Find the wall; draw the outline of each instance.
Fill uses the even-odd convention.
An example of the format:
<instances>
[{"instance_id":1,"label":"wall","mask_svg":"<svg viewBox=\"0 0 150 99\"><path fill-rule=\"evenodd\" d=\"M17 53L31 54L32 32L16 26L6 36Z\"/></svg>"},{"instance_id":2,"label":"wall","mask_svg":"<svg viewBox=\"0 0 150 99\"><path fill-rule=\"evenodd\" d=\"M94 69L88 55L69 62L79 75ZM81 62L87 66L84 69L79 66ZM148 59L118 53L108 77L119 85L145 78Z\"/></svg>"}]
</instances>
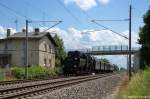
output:
<instances>
[{"instance_id":1,"label":"wall","mask_svg":"<svg viewBox=\"0 0 150 99\"><path fill-rule=\"evenodd\" d=\"M7 53L11 54L11 58L10 65L15 66L24 66L25 64L25 40L21 39L12 39L14 40L9 40L8 43L8 49ZM36 64L38 65L39 64L38 60L39 62L38 57L39 57L38 48L38 40L36 40L32 39L34 40L29 40L28 45L29 45L28 50L28 55L29 65L36 65ZM5 50L6 53L5 44L7 42L4 42L0 43L0 50L4 50L3 51L0 51L0 53L4 53Z\"/></svg>"},{"instance_id":2,"label":"wall","mask_svg":"<svg viewBox=\"0 0 150 99\"><path fill-rule=\"evenodd\" d=\"M54 46L47 36L43 37L39 42L39 62L41 66L43 66L52 67L52 69L55 65L55 47ZM46 59L46 63L44 62ZM45 48L46 45L46 50Z\"/></svg>"}]
</instances>

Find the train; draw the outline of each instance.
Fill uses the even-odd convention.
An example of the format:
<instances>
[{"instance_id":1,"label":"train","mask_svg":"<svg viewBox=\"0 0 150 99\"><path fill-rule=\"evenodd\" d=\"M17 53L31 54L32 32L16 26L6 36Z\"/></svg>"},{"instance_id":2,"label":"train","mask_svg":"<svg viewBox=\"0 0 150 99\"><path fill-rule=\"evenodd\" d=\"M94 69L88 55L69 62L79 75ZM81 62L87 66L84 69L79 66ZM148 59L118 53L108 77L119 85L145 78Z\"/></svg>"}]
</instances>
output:
<instances>
[{"instance_id":1,"label":"train","mask_svg":"<svg viewBox=\"0 0 150 99\"><path fill-rule=\"evenodd\" d=\"M106 73L113 72L114 70L114 66L112 64L108 63L105 62L90 55L86 53L79 51L69 51L67 56L63 61L63 70L65 75L71 74L80 75L88 74L93 73Z\"/></svg>"}]
</instances>

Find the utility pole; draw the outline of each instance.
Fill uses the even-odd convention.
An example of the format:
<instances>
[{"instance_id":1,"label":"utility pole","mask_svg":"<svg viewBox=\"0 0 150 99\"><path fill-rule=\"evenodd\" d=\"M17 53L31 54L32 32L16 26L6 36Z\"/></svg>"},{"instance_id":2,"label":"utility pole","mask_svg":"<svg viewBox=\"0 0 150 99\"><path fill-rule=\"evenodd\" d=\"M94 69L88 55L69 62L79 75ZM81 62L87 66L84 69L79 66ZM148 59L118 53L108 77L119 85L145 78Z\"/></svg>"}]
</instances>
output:
<instances>
[{"instance_id":1,"label":"utility pole","mask_svg":"<svg viewBox=\"0 0 150 99\"><path fill-rule=\"evenodd\" d=\"M28 22L30 21L26 20L26 33L25 44L26 44L25 48L26 46L25 51L25 79L28 79Z\"/></svg>"},{"instance_id":2,"label":"utility pole","mask_svg":"<svg viewBox=\"0 0 150 99\"><path fill-rule=\"evenodd\" d=\"M131 30L132 32L131 27L132 13L132 6L130 4L129 11L129 80L131 80L132 73L131 66Z\"/></svg>"},{"instance_id":3,"label":"utility pole","mask_svg":"<svg viewBox=\"0 0 150 99\"><path fill-rule=\"evenodd\" d=\"M28 27L29 23L39 23L44 22L42 23L49 22L55 22L57 23L53 25L47 29L42 32L46 32L48 30L61 23L63 21L30 21L32 20L28 21L28 19L26 19L26 30L25 43L25 79L28 79L28 57L29 59L28 54Z\"/></svg>"}]
</instances>

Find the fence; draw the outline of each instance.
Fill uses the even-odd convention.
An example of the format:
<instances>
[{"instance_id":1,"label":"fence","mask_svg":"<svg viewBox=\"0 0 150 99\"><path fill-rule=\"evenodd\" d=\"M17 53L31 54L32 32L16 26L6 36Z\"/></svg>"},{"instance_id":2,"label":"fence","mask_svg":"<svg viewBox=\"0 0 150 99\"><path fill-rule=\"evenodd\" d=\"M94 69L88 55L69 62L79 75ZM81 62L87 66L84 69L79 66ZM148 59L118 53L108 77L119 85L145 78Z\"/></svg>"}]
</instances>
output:
<instances>
[{"instance_id":1,"label":"fence","mask_svg":"<svg viewBox=\"0 0 150 99\"><path fill-rule=\"evenodd\" d=\"M115 46L96 46L92 47L92 51L128 51L128 46L126 45L122 45L118 46L114 45ZM134 47L130 50L139 50L139 48L138 47Z\"/></svg>"}]
</instances>

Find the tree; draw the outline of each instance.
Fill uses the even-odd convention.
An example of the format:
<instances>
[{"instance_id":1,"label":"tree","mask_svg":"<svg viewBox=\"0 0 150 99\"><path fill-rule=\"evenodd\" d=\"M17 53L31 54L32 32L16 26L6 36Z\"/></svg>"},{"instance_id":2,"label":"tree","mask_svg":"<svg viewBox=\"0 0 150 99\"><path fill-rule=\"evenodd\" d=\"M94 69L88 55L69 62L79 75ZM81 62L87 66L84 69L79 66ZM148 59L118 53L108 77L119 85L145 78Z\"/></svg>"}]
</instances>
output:
<instances>
[{"instance_id":1,"label":"tree","mask_svg":"<svg viewBox=\"0 0 150 99\"><path fill-rule=\"evenodd\" d=\"M140 29L139 35L140 39L139 40L139 44L141 44L140 55L140 67L141 69L145 69L146 66L150 65L150 7L149 9L146 13L143 18L144 24L145 25L141 28Z\"/></svg>"},{"instance_id":2,"label":"tree","mask_svg":"<svg viewBox=\"0 0 150 99\"><path fill-rule=\"evenodd\" d=\"M113 64L114 68L115 71L119 71L119 66L117 64Z\"/></svg>"},{"instance_id":3,"label":"tree","mask_svg":"<svg viewBox=\"0 0 150 99\"><path fill-rule=\"evenodd\" d=\"M125 72L127 70L123 67L121 67L120 70L121 72Z\"/></svg>"},{"instance_id":4,"label":"tree","mask_svg":"<svg viewBox=\"0 0 150 99\"><path fill-rule=\"evenodd\" d=\"M56 67L63 65L61 64L61 60L65 59L66 55L66 52L65 52L63 40L56 34L55 33L54 39L57 45L56 49L56 53L55 56L56 54L55 58L56 57L55 61Z\"/></svg>"},{"instance_id":5,"label":"tree","mask_svg":"<svg viewBox=\"0 0 150 99\"><path fill-rule=\"evenodd\" d=\"M101 58L100 60L104 62L109 64L111 62L109 60L105 58Z\"/></svg>"}]
</instances>

